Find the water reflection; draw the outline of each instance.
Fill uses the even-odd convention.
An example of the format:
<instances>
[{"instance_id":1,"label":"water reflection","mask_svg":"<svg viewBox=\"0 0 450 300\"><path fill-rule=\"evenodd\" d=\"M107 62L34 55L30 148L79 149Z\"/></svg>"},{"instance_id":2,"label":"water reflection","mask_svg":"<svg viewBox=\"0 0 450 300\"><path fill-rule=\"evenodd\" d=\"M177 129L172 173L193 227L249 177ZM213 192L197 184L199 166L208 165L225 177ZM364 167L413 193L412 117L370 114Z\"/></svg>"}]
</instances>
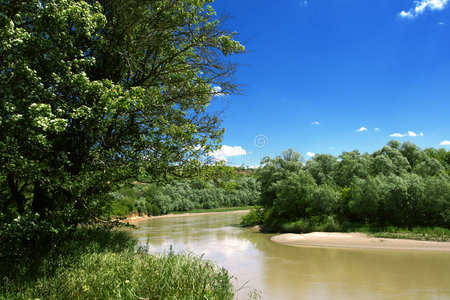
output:
<instances>
[{"instance_id":1,"label":"water reflection","mask_svg":"<svg viewBox=\"0 0 450 300\"><path fill-rule=\"evenodd\" d=\"M151 251L163 251L172 246L175 251L190 250L220 263L239 279L238 287L248 281L247 286L259 289L263 294L263 299L378 299L382 298L399 299L439 299L450 298L450 254L435 252L367 250L294 247L270 242L270 235L257 233L234 226L239 223L242 213L235 214L203 215L148 220L138 224L139 228L134 233L141 243L149 242Z\"/></svg>"}]
</instances>

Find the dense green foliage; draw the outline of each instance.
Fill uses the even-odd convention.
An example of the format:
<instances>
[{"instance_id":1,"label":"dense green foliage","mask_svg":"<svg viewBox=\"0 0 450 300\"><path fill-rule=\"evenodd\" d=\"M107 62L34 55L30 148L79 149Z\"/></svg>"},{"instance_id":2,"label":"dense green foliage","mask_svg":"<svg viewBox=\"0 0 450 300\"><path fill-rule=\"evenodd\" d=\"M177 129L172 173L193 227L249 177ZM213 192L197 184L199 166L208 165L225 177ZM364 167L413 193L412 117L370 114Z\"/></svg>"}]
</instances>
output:
<instances>
[{"instance_id":1,"label":"dense green foliage","mask_svg":"<svg viewBox=\"0 0 450 300\"><path fill-rule=\"evenodd\" d=\"M242 226L246 227L250 227L262 224L263 220L263 210L260 206L256 206L251 209L249 213L242 217L241 224Z\"/></svg>"},{"instance_id":2,"label":"dense green foliage","mask_svg":"<svg viewBox=\"0 0 450 300\"><path fill-rule=\"evenodd\" d=\"M251 212L251 216L244 217L244 224L254 225L258 219L265 230L295 231L300 232L315 230L333 231L348 227L348 223L375 226L396 226L404 228L439 226L450 229L450 152L443 149L428 149L422 150L412 143L406 142L402 144L392 140L388 145L371 154L361 154L357 151L345 152L339 157L321 154L315 156L305 163L301 155L291 149L274 158L264 158L262 162L264 166L256 173L261 184L261 204L263 208Z\"/></svg>"},{"instance_id":3,"label":"dense green foliage","mask_svg":"<svg viewBox=\"0 0 450 300\"><path fill-rule=\"evenodd\" d=\"M203 209L223 207L233 207L254 205L259 199L259 195L260 185L254 177L246 176L235 176L235 178L225 178L215 181L204 181L197 179L176 180L169 184L162 185L150 184L137 184L132 187L122 189L113 193L114 201L112 205L111 214L114 216L125 216L136 211L140 214L153 215L165 214L169 212L176 212L189 211L195 209Z\"/></svg>"},{"instance_id":4,"label":"dense green foliage","mask_svg":"<svg viewBox=\"0 0 450 300\"><path fill-rule=\"evenodd\" d=\"M208 163L204 155L217 148L223 134L218 116L206 110L212 99L238 91L232 77L236 66L228 60L230 55L245 52L244 46L234 40L235 34L222 28L222 23L207 0L168 1L164 0L42 0L22 0L18 1L0 0L0 266L24 260L33 260L49 251L82 223L93 222L97 217L107 215L112 192L120 184L144 177L151 182L169 177L191 177L199 174Z\"/></svg>"},{"instance_id":5,"label":"dense green foliage","mask_svg":"<svg viewBox=\"0 0 450 300\"><path fill-rule=\"evenodd\" d=\"M44 260L38 269L28 270L34 266L23 264L23 268L17 273L15 281L5 280L0 283L0 299L7 299L185 299L233 299L235 291L232 285L231 277L226 270L209 261L188 253L182 254L175 254L170 252L165 254L149 254L143 249L137 254L134 249L135 244L126 231L111 231L98 228L82 228L70 239L66 240L59 251L50 254Z\"/></svg>"}]
</instances>

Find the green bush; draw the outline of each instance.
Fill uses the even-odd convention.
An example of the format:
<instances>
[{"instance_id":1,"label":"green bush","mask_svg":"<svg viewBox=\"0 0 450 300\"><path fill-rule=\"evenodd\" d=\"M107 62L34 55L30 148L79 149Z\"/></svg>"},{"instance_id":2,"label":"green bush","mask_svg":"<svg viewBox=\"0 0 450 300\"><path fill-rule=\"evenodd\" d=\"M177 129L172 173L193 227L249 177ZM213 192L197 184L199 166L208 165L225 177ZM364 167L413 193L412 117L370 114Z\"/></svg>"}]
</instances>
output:
<instances>
[{"instance_id":1,"label":"green bush","mask_svg":"<svg viewBox=\"0 0 450 300\"><path fill-rule=\"evenodd\" d=\"M9 222L5 219L4 215L0 213L0 278L3 276L20 276L20 274L25 273L27 268L36 266L35 262L40 261L51 249L57 239L58 230L50 222L41 220L38 214L29 213L17 217L13 220ZM65 233L59 232L62 237Z\"/></svg>"},{"instance_id":2,"label":"green bush","mask_svg":"<svg viewBox=\"0 0 450 300\"><path fill-rule=\"evenodd\" d=\"M314 224L313 232L314 231L332 232L341 231L341 227L337 222L336 224L335 219L333 216L325 215L324 215L320 222Z\"/></svg>"},{"instance_id":3,"label":"green bush","mask_svg":"<svg viewBox=\"0 0 450 300\"><path fill-rule=\"evenodd\" d=\"M252 208L249 213L242 217L241 222L240 224L245 227L251 227L257 225L261 225L263 222L263 214L264 210L260 207L259 206Z\"/></svg>"},{"instance_id":4,"label":"green bush","mask_svg":"<svg viewBox=\"0 0 450 300\"><path fill-rule=\"evenodd\" d=\"M309 232L313 231L313 227L311 223L308 219L303 218L293 222L288 222L281 225L281 227L280 231L283 232L303 233Z\"/></svg>"}]
</instances>

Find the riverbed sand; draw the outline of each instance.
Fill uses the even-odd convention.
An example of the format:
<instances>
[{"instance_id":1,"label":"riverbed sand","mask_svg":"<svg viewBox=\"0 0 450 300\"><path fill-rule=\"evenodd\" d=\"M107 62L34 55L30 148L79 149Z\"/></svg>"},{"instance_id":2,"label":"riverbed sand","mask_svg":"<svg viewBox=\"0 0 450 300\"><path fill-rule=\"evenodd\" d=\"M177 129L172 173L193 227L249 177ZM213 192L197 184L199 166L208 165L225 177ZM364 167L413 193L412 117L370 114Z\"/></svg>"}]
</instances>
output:
<instances>
[{"instance_id":1,"label":"riverbed sand","mask_svg":"<svg viewBox=\"0 0 450 300\"><path fill-rule=\"evenodd\" d=\"M344 248L371 249L396 250L411 250L434 251L446 251L450 252L450 242L443 242L425 241L402 239L379 238L367 236L366 234L360 233L339 233L317 232L302 234L293 234L291 233L272 236L271 241L294 246L311 247Z\"/></svg>"},{"instance_id":2,"label":"riverbed sand","mask_svg":"<svg viewBox=\"0 0 450 300\"><path fill-rule=\"evenodd\" d=\"M166 218L181 217L199 215L213 215L220 214L241 213L247 213L251 210L237 210L235 211L214 212L189 213L171 214L170 214L155 216L145 216L147 215L140 216L136 215L128 217L121 221L126 222L133 223L138 222L144 220L153 219Z\"/></svg>"}]
</instances>

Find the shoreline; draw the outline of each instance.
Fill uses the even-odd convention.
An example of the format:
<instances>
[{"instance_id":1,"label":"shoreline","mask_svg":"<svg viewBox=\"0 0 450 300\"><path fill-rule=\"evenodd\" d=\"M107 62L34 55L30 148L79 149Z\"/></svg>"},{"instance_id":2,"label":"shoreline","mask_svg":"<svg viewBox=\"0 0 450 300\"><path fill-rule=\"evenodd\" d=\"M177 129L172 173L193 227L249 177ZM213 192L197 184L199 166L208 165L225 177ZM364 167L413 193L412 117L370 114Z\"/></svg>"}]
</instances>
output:
<instances>
[{"instance_id":1,"label":"shoreline","mask_svg":"<svg viewBox=\"0 0 450 300\"><path fill-rule=\"evenodd\" d=\"M191 213L187 212L187 213L172 214L168 214L156 216L149 216L145 215L139 216L131 216L121 220L121 222L130 222L128 223L134 222L132 223L137 222L145 220L156 219L165 218L184 217L188 216L201 215L213 215L220 214L241 213L247 213L251 210L231 210L233 211L212 212L205 212Z\"/></svg>"},{"instance_id":2,"label":"shoreline","mask_svg":"<svg viewBox=\"0 0 450 300\"><path fill-rule=\"evenodd\" d=\"M450 242L422 241L419 240L403 239L381 238L371 237L363 233L348 233L326 232L311 232L313 233L301 234L296 234L290 233L273 236L270 240L273 242L292 246L301 247L337 248L356 249L390 250L403 250L426 251L435 251L450 252Z\"/></svg>"},{"instance_id":3,"label":"shoreline","mask_svg":"<svg viewBox=\"0 0 450 300\"><path fill-rule=\"evenodd\" d=\"M326 232L313 232L311 233L302 234L288 233L275 235L270 238L271 242L297 247L329 248L352 249L381 250L401 250L424 251L431 251L450 252L450 242L427 241L407 239L383 238L371 237L364 233L352 232L354 233ZM251 210L235 210L235 211L184 213L174 214L170 214L155 216L141 216L133 215L121 220L121 222L136 223L146 220L165 218L171 218L201 215L213 215L239 213L247 213ZM256 226L250 229L255 232L259 232L259 228Z\"/></svg>"}]
</instances>

